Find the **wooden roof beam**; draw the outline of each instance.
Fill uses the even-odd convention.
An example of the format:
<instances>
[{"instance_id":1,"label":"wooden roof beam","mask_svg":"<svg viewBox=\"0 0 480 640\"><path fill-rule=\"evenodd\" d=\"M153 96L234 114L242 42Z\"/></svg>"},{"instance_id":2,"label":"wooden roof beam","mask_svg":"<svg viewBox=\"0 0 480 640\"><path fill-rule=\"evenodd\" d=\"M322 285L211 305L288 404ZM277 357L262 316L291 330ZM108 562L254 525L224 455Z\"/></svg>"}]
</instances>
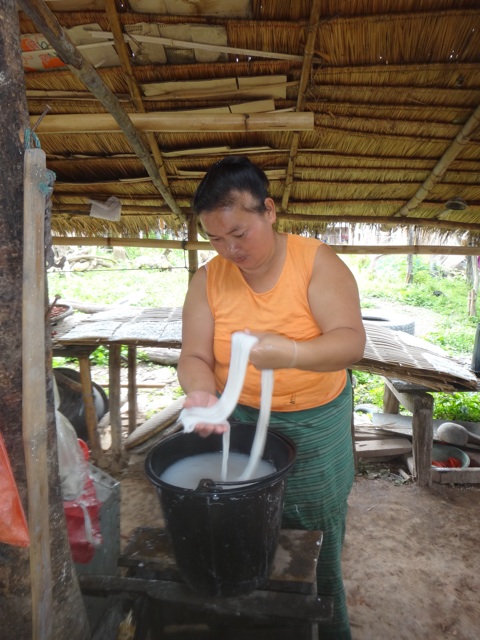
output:
<instances>
[{"instance_id":1,"label":"wooden roof beam","mask_svg":"<svg viewBox=\"0 0 480 640\"><path fill-rule=\"evenodd\" d=\"M124 35L125 40L132 40L138 42L163 45L180 49L199 49L207 51L237 55L241 55L256 58L264 58L276 60L282 60L294 62L302 62L303 58L301 55L285 54L278 52L231 47L222 45L216 45L205 43L186 41L158 36L152 36L137 34L133 36L129 34ZM113 34L105 31L91 31L92 39L98 38L113 37ZM320 58L315 58L315 61L319 63L324 61ZM82 45L88 47L92 45Z\"/></svg>"},{"instance_id":2,"label":"wooden roof beam","mask_svg":"<svg viewBox=\"0 0 480 640\"><path fill-rule=\"evenodd\" d=\"M332 215L322 215L295 213L284 213L280 212L276 214L278 219L296 223L299 222L329 224L341 224L392 225L392 218L388 216L346 216L339 217ZM438 230L451 232L460 231L480 232L480 223L471 223L462 221L444 220L439 220L432 218L417 218L409 217L400 220L395 218L395 226L434 227ZM123 203L122 208L122 216L155 216L166 217L172 215L171 210L162 205L152 206L137 204L127 204ZM53 203L52 211L53 215L82 216L89 216L91 207L80 203L76 204L66 203L59 204Z\"/></svg>"},{"instance_id":3,"label":"wooden roof beam","mask_svg":"<svg viewBox=\"0 0 480 640\"><path fill-rule=\"evenodd\" d=\"M185 113L164 112L153 112L128 115L129 122L138 139L138 131L177 132L234 132L308 130L314 130L314 114L310 112L300 113L291 112L242 114L238 113L220 113L210 114L192 111L187 117ZM81 133L100 133L120 131L126 132L114 113L108 114L99 113L97 114L82 114L46 115L35 129L38 134ZM30 117L32 124L37 121L37 116Z\"/></svg>"},{"instance_id":4,"label":"wooden roof beam","mask_svg":"<svg viewBox=\"0 0 480 640\"><path fill-rule=\"evenodd\" d=\"M153 183L175 215L183 222L184 216L161 177L158 168L153 159L149 149L145 144L128 115L113 92L110 90L94 67L85 59L72 42L54 15L42 0L18 0L19 7L30 19L35 26L47 39L63 61L111 114L110 118L114 119L117 124L118 129L122 131L132 148L140 159Z\"/></svg>"},{"instance_id":5,"label":"wooden roof beam","mask_svg":"<svg viewBox=\"0 0 480 640\"><path fill-rule=\"evenodd\" d=\"M307 40L306 42L300 81L297 98L296 111L301 113L305 104L305 92L311 72L315 49L315 42L319 25L321 0L314 0L309 20ZM289 155L285 183L281 205L281 210L285 212L288 208L288 204L293 184L296 157L298 152L299 140L299 132L293 132Z\"/></svg>"},{"instance_id":6,"label":"wooden roof beam","mask_svg":"<svg viewBox=\"0 0 480 640\"><path fill-rule=\"evenodd\" d=\"M111 27L116 50L120 60L126 79L130 94L138 111L145 113L146 111L142 98L142 93L134 75L130 57L130 51L125 41L124 37L123 28L117 10L115 0L105 0L105 11ZM148 132L146 135L151 152L156 163L162 180L168 188L168 178L160 149L154 133Z\"/></svg>"},{"instance_id":7,"label":"wooden roof beam","mask_svg":"<svg viewBox=\"0 0 480 640\"><path fill-rule=\"evenodd\" d=\"M188 251L205 250L214 250L209 241L188 241L141 238L103 237L68 236L53 236L52 241L53 245L64 246L106 246L110 247L117 246L153 248L163 248L180 249ZM347 244L343 245L329 245L336 253L345 254L368 255L390 254L401 255L415 254L432 255L478 255L478 247L458 245L420 245L416 244L404 245L357 245Z\"/></svg>"},{"instance_id":8,"label":"wooden roof beam","mask_svg":"<svg viewBox=\"0 0 480 640\"><path fill-rule=\"evenodd\" d=\"M412 198L397 211L394 215L395 217L408 216L421 202L427 198L436 185L440 182L451 165L469 142L473 136L477 134L480 126L480 104L472 114L452 143L447 149L424 182Z\"/></svg>"}]
</instances>

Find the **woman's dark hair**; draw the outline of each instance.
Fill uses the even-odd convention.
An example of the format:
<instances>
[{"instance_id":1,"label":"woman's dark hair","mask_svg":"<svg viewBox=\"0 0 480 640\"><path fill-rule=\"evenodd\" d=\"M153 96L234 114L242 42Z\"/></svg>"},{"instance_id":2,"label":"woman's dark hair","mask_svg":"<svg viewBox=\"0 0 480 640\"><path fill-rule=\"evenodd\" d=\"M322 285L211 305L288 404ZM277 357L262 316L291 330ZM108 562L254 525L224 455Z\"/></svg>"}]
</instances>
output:
<instances>
[{"instance_id":1,"label":"woman's dark hair","mask_svg":"<svg viewBox=\"0 0 480 640\"><path fill-rule=\"evenodd\" d=\"M235 203L239 192L249 192L257 201L257 205L254 210L259 213L265 211L265 199L269 197L267 176L264 171L250 161L247 157L234 155L226 157L209 168L197 189L192 202L192 207L196 214L211 211L217 208L230 206Z\"/></svg>"}]
</instances>

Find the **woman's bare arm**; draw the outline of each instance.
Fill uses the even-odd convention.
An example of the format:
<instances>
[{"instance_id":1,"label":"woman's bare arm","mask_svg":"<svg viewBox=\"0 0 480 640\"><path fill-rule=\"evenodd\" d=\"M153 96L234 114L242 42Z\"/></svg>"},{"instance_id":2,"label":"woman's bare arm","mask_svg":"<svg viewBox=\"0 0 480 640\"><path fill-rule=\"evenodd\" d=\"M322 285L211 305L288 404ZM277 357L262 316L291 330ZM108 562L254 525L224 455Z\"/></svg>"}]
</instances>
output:
<instances>
[{"instance_id":1,"label":"woman's bare arm","mask_svg":"<svg viewBox=\"0 0 480 640\"><path fill-rule=\"evenodd\" d=\"M365 331L362 319L357 284L350 270L328 245L321 245L318 250L308 293L310 309L322 332L321 336L305 341L298 340L295 344L283 336L268 334L261 335L259 343L251 350L250 361L259 369L292 367L305 370L323 372L340 370L349 367L362 358L365 345ZM288 336L288 326L284 332Z\"/></svg>"}]
</instances>

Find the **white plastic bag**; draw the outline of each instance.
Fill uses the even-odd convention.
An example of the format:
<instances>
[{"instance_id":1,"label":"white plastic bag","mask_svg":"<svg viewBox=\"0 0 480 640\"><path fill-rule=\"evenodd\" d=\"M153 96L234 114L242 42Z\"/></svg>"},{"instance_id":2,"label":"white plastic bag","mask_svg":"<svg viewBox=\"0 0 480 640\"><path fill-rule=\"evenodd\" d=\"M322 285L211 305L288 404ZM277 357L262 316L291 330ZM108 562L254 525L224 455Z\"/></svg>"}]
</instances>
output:
<instances>
[{"instance_id":1,"label":"white plastic bag","mask_svg":"<svg viewBox=\"0 0 480 640\"><path fill-rule=\"evenodd\" d=\"M78 497L82 492L89 477L88 465L78 440L77 434L73 426L67 418L58 410L59 400L58 390L54 379L55 410L59 471L61 486L62 496L64 500L72 500Z\"/></svg>"}]
</instances>

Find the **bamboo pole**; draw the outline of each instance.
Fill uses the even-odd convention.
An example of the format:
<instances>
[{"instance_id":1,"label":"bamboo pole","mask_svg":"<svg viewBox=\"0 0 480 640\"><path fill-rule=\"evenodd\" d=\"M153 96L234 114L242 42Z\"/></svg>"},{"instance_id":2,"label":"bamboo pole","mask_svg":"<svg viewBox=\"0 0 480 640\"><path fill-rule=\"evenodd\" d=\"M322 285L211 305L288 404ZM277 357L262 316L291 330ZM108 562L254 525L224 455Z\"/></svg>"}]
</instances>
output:
<instances>
[{"instance_id":1,"label":"bamboo pole","mask_svg":"<svg viewBox=\"0 0 480 640\"><path fill-rule=\"evenodd\" d=\"M70 69L83 83L111 114L110 118L114 119L117 124L118 130L122 131L133 149L141 161L153 183L179 221L183 221L183 213L161 178L158 168L154 161L148 148L143 141L127 113L115 95L108 87L94 67L84 58L74 45L54 15L42 0L18 0L18 4L21 9L30 19L38 30L43 33L52 46Z\"/></svg>"},{"instance_id":2,"label":"bamboo pole","mask_svg":"<svg viewBox=\"0 0 480 640\"><path fill-rule=\"evenodd\" d=\"M422 202L429 195L436 185L440 182L450 166L472 138L477 134L480 126L480 104L475 110L435 166L422 185L411 199L394 214L397 217L406 216Z\"/></svg>"},{"instance_id":3,"label":"bamboo pole","mask_svg":"<svg viewBox=\"0 0 480 640\"><path fill-rule=\"evenodd\" d=\"M145 113L146 109L143 103L141 91L134 75L129 51L125 41L123 30L116 6L115 0L105 0L105 11L111 27L116 49L118 54L131 96L138 111ZM151 151L156 163L161 177L166 187L168 187L168 178L160 149L153 133L148 133L147 138Z\"/></svg>"},{"instance_id":4,"label":"bamboo pole","mask_svg":"<svg viewBox=\"0 0 480 640\"><path fill-rule=\"evenodd\" d=\"M295 62L302 62L302 56L298 55L267 51L233 47L180 40L159 36L152 36L137 34L133 35L125 34L124 37L126 41L130 40L152 44L157 44L182 49L200 49L214 52L248 56L256 58L262 58L284 60ZM92 31L92 38L98 38L113 37L111 33L104 31L96 32ZM319 57L316 61L323 62Z\"/></svg>"},{"instance_id":5,"label":"bamboo pole","mask_svg":"<svg viewBox=\"0 0 480 640\"><path fill-rule=\"evenodd\" d=\"M197 216L192 212L188 219L188 240L192 242L197 241L198 234L197 225ZM193 250L188 250L189 281L191 280L194 274L198 269L198 255L197 251Z\"/></svg>"},{"instance_id":6,"label":"bamboo pole","mask_svg":"<svg viewBox=\"0 0 480 640\"><path fill-rule=\"evenodd\" d=\"M240 113L216 114L197 113L193 111L187 114L171 112L167 113L155 112L136 114L130 114L129 118L136 131L151 132L234 132L314 130L314 116L313 112L297 113L293 112L244 114ZM75 134L117 132L123 130L117 118L110 114L99 113L95 114L66 114L45 116L36 128L36 132L40 135L67 133ZM33 127L37 119L36 115L30 118Z\"/></svg>"},{"instance_id":7,"label":"bamboo pole","mask_svg":"<svg viewBox=\"0 0 480 640\"><path fill-rule=\"evenodd\" d=\"M303 111L305 104L305 91L311 76L313 59L315 50L315 44L320 18L321 0L314 0L310 16L306 43L296 107L297 112ZM290 147L286 176L281 206L282 211L287 211L291 190L293 185L296 157L298 153L299 143L299 133L294 131Z\"/></svg>"},{"instance_id":8,"label":"bamboo pole","mask_svg":"<svg viewBox=\"0 0 480 640\"><path fill-rule=\"evenodd\" d=\"M406 255L410 254L435 255L480 255L480 247L449 245L414 245L329 245L334 251L340 254L354 254L387 255L391 254ZM214 247L208 242L199 242L131 238L79 237L70 236L66 237L53 237L53 244L64 246L121 246L151 248L159 248L182 249L187 251L198 250L212 251ZM480 232L480 224L476 229Z\"/></svg>"},{"instance_id":9,"label":"bamboo pole","mask_svg":"<svg viewBox=\"0 0 480 640\"><path fill-rule=\"evenodd\" d=\"M326 227L340 221L345 224L384 225L399 226L417 226L421 228L433 228L438 231L469 231L475 234L480 233L480 223L471 223L463 221L447 220L438 220L430 218L404 218L400 220L386 216L336 216L332 215L326 216L295 213L277 213L277 220L286 220L297 224L303 222L313 224L324 224ZM144 216L146 215L166 217L172 215L170 211L157 207L136 206L132 205L129 209L122 207L122 214L127 218L136 214ZM89 216L89 211L81 211L78 205L61 205L62 210L57 209L53 212L58 216L64 213L70 215ZM53 242L59 244L70 244L61 240L62 236L54 236ZM97 246L101 246L109 242L108 238L99 239L103 242ZM127 246L143 246L142 244L136 245L132 244ZM352 205L351 201L344 204ZM379 205L386 204L380 202ZM367 203L372 205L377 203Z\"/></svg>"},{"instance_id":10,"label":"bamboo pole","mask_svg":"<svg viewBox=\"0 0 480 640\"><path fill-rule=\"evenodd\" d=\"M32 604L32 640L49 640L52 636L53 605L50 545L47 444L47 408L45 354L45 279L44 242L45 197L40 190L40 184L46 180L46 155L41 149L26 149L24 160L24 267L22 317L23 437L26 469L28 502L28 517L30 536L30 561Z\"/></svg>"}]
</instances>

